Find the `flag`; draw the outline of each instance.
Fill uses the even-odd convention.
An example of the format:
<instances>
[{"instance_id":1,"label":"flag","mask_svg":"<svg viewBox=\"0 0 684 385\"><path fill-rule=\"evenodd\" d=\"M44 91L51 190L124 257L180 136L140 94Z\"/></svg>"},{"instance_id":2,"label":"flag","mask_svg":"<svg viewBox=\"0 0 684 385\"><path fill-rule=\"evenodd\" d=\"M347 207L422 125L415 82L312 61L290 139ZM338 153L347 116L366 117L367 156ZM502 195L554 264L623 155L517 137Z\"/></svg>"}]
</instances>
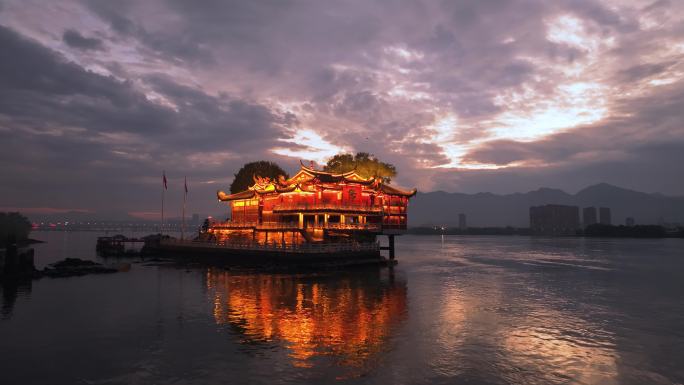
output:
<instances>
[{"instance_id":1,"label":"flag","mask_svg":"<svg viewBox=\"0 0 684 385\"><path fill-rule=\"evenodd\" d=\"M169 189L167 187L167 180L165 174L165 170L163 173L163 186L165 190Z\"/></svg>"},{"instance_id":2,"label":"flag","mask_svg":"<svg viewBox=\"0 0 684 385\"><path fill-rule=\"evenodd\" d=\"M184 186L185 192L187 195L188 191L187 182L187 177L185 177L185 181Z\"/></svg>"}]
</instances>

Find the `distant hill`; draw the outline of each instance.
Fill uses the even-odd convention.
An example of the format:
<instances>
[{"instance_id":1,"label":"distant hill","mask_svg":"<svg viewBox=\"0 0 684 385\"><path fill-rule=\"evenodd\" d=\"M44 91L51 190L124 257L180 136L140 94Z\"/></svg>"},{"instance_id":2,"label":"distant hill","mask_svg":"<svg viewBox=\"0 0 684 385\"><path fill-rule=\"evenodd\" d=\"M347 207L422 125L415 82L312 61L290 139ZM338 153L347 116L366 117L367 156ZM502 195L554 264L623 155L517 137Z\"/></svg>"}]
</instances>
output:
<instances>
[{"instance_id":1,"label":"distant hill","mask_svg":"<svg viewBox=\"0 0 684 385\"><path fill-rule=\"evenodd\" d=\"M626 189L603 183L586 188L573 195L557 189L543 188L525 193L519 193L500 195L489 193L472 194L437 192L419 193L410 201L409 226L436 225L458 225L458 213L466 213L468 226L478 227L487 226L505 226L524 227L529 226L529 206L548 204L576 205L582 208L590 206L611 208L613 224L625 224L625 217L634 217L637 224L658 224L662 221L684 223L684 197L670 197L659 194L650 194Z\"/></svg>"}]
</instances>

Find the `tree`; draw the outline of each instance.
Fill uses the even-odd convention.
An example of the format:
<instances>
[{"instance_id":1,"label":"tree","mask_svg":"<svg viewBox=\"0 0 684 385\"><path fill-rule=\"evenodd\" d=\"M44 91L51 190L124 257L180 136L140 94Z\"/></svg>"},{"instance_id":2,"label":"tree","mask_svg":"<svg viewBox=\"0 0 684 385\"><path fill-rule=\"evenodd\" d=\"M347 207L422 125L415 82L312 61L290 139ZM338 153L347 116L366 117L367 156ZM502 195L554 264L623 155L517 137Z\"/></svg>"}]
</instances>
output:
<instances>
[{"instance_id":1,"label":"tree","mask_svg":"<svg viewBox=\"0 0 684 385\"><path fill-rule=\"evenodd\" d=\"M17 241L22 241L27 239L32 227L31 222L24 216L17 212L8 212L10 213L0 212L0 245L5 244L8 240Z\"/></svg>"},{"instance_id":2,"label":"tree","mask_svg":"<svg viewBox=\"0 0 684 385\"><path fill-rule=\"evenodd\" d=\"M385 183L391 183L391 178L397 175L395 166L389 163L382 162L373 155L365 152L360 152L355 155L349 153L337 154L330 159L324 167L324 171L334 173L342 173L354 170L361 176L365 178L375 177L382 178Z\"/></svg>"},{"instance_id":3,"label":"tree","mask_svg":"<svg viewBox=\"0 0 684 385\"><path fill-rule=\"evenodd\" d=\"M273 162L267 161L258 161L245 164L234 176L234 179L230 187L230 191L232 194L243 191L254 184L253 176L263 177L267 177L273 180L277 180L278 176L282 175L286 178L290 177L280 166Z\"/></svg>"}]
</instances>

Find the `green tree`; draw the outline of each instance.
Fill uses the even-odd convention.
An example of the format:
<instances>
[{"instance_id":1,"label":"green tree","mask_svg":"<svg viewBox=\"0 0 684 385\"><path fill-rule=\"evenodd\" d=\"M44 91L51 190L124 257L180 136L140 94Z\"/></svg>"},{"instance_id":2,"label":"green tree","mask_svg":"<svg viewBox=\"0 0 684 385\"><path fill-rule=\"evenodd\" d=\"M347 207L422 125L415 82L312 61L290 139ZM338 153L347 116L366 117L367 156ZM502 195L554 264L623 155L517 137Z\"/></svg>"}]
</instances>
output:
<instances>
[{"instance_id":1,"label":"green tree","mask_svg":"<svg viewBox=\"0 0 684 385\"><path fill-rule=\"evenodd\" d=\"M0 212L0 245L4 245L10 238L14 241L21 241L27 239L32 227L31 222L24 216L17 212Z\"/></svg>"},{"instance_id":2,"label":"green tree","mask_svg":"<svg viewBox=\"0 0 684 385\"><path fill-rule=\"evenodd\" d=\"M348 153L334 155L324 167L324 171L335 173L342 173L354 170L361 176L365 178L375 177L382 178L385 183L390 183L392 178L397 174L395 166L389 163L382 162L373 155L365 152L360 152L355 155Z\"/></svg>"},{"instance_id":3,"label":"green tree","mask_svg":"<svg viewBox=\"0 0 684 385\"><path fill-rule=\"evenodd\" d=\"M267 177L274 180L277 180L278 176L282 175L286 178L290 177L280 166L273 162L267 161L258 161L245 164L234 176L234 179L230 187L230 191L232 194L243 191L254 184L253 176L263 177Z\"/></svg>"}]
</instances>

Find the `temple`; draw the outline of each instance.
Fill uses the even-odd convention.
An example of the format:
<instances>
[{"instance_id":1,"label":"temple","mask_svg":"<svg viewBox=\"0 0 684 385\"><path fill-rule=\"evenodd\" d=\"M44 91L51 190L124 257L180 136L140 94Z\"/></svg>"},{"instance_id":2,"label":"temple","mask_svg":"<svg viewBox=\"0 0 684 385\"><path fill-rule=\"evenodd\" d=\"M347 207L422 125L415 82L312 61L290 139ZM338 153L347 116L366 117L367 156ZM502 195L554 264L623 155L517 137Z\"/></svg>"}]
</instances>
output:
<instances>
[{"instance_id":1,"label":"temple","mask_svg":"<svg viewBox=\"0 0 684 385\"><path fill-rule=\"evenodd\" d=\"M229 195L221 191L217 191L218 201L229 203L230 215L227 221L210 223L205 233L219 242L246 242L264 245L291 245L341 243L349 242L356 243L375 242L376 236L382 234L389 236L393 255L393 236L405 232L407 225L407 209L409 198L415 195L417 189L407 190L390 185L381 178L364 178L355 171L338 174L320 171L302 164L297 174L287 180L283 175L274 180L254 176L254 184L244 191Z\"/></svg>"}]
</instances>

